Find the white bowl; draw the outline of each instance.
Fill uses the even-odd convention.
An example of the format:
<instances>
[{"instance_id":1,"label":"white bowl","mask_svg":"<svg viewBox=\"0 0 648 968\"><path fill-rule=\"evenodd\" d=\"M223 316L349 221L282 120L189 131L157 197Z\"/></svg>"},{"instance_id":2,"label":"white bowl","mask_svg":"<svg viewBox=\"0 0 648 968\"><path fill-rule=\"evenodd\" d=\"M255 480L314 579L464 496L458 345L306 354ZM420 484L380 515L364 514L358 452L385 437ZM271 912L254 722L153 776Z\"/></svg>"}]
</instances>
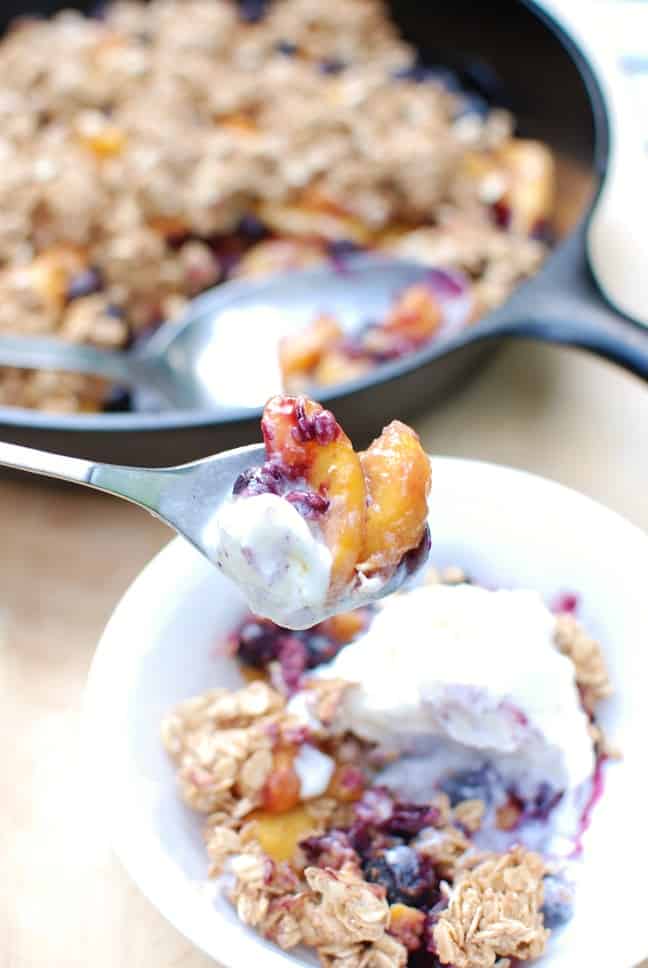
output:
<instances>
[{"instance_id":1,"label":"white bowl","mask_svg":"<svg viewBox=\"0 0 648 968\"><path fill-rule=\"evenodd\" d=\"M624 760L606 768L606 789L584 841L583 870L574 917L537 964L546 967L631 968L648 953L648 920L645 914L645 872L648 866L648 841L645 828L648 653L648 537L620 517L583 496L551 482L518 471L482 463L438 458L433 459L432 535L434 561L442 565L457 563L485 584L536 588L549 599L562 590L575 590L582 598L581 616L589 630L602 641L617 692L601 717L613 740L624 749ZM235 685L239 680L233 661L218 654L216 647L245 610L233 586L183 541L177 539L150 563L119 603L101 639L89 678L84 719L88 761L98 769L95 778L119 857L144 894L191 942L228 968L274 968L315 963L297 953L284 953L240 924L216 883L206 879L207 862L201 838L201 818L184 807L176 795L174 774L159 741L159 721L177 701L216 685Z\"/></svg>"}]
</instances>

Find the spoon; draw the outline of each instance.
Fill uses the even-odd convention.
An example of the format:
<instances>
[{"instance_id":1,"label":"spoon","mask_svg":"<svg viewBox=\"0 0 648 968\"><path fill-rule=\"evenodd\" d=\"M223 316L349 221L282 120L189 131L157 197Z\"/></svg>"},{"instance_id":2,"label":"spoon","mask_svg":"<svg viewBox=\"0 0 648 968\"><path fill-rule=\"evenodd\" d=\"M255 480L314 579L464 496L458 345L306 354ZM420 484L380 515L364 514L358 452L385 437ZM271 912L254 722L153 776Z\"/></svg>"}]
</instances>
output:
<instances>
[{"instance_id":1,"label":"spoon","mask_svg":"<svg viewBox=\"0 0 648 968\"><path fill-rule=\"evenodd\" d=\"M283 274L260 280L236 280L221 285L193 299L179 320L167 322L140 348L129 351L112 351L45 338L0 337L0 366L61 370L100 376L137 391L137 410L225 409L262 406L271 395L282 389L277 347L282 336L301 329L320 311L332 312L349 332L386 315L396 294L410 284L422 280L429 271L424 265L373 256L356 256L341 266L325 265L309 270Z\"/></svg>"},{"instance_id":2,"label":"spoon","mask_svg":"<svg viewBox=\"0 0 648 968\"><path fill-rule=\"evenodd\" d=\"M144 509L170 527L192 544L196 550L213 563L208 536L220 505L231 497L234 482L243 471L261 464L266 460L266 448L261 444L242 447L227 451L190 463L173 467L149 469L100 463L6 443L0 441L0 466L55 478L93 488L122 498ZM392 577L379 588L374 598L378 599L395 591L424 564L429 549L425 547L422 554L414 560L403 561ZM347 610L350 603L346 600L339 603L338 611ZM334 614L336 609L327 605L327 611L321 618Z\"/></svg>"}]
</instances>

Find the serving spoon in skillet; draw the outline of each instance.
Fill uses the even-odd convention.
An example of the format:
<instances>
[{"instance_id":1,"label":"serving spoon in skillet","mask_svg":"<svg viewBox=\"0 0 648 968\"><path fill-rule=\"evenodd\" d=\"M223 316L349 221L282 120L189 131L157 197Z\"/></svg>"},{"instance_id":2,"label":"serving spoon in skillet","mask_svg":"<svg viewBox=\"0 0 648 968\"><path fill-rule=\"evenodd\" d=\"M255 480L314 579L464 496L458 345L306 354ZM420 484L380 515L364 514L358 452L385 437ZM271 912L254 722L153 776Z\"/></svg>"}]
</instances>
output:
<instances>
[{"instance_id":1,"label":"serving spoon in skillet","mask_svg":"<svg viewBox=\"0 0 648 968\"><path fill-rule=\"evenodd\" d=\"M282 390L278 359L279 338L311 321L319 311L332 312L349 332L370 320L383 318L400 290L429 276L431 270L420 264L360 255L350 257L341 265L325 265L307 271L278 275L263 281L232 281L194 298L179 321L165 323L140 350L114 351L53 339L0 335L0 366L69 371L99 376L135 392L137 410L217 410L223 414L229 408L262 406L271 395ZM459 328L450 321L449 330Z\"/></svg>"}]
</instances>

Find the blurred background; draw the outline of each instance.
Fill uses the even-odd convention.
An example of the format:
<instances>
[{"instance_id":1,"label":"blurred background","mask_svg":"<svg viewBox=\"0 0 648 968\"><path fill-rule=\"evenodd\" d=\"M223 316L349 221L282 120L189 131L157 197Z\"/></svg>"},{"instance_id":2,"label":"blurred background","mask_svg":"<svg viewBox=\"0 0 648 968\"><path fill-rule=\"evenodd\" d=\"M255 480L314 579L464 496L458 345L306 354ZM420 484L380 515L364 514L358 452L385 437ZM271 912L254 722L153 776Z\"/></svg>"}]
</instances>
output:
<instances>
[{"instance_id":1,"label":"blurred background","mask_svg":"<svg viewBox=\"0 0 648 968\"><path fill-rule=\"evenodd\" d=\"M34 478L0 477L0 716L3 764L0 780L0 834L5 871L0 888L0 961L9 968L51 965L69 968L207 968L208 962L170 928L129 883L86 804L87 793L78 732L83 685L96 641L116 602L134 576L170 536L163 526L133 507L92 492L50 485ZM648 457L644 429L648 424L648 393L643 382L612 364L577 350L517 339L504 345L493 360L467 385L412 421L429 452L503 463L544 475L593 496L643 528L648 528ZM648 151L648 2L590 0L608 19L610 41ZM589 173L573 171L575 191L587 192ZM607 553L591 535L592 555ZM623 570L624 562L609 561L611 573Z\"/></svg>"}]
</instances>

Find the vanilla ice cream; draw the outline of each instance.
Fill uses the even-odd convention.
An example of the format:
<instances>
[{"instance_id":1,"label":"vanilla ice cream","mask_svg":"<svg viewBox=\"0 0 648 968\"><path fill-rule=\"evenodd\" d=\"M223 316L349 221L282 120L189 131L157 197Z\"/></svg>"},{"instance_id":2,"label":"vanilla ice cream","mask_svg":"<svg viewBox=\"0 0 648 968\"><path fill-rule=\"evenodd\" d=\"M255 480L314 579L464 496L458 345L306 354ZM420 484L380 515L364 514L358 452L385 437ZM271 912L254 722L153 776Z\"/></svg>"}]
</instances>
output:
<instances>
[{"instance_id":1,"label":"vanilla ice cream","mask_svg":"<svg viewBox=\"0 0 648 968\"><path fill-rule=\"evenodd\" d=\"M309 628L333 614L359 607L379 598L401 583L407 570L400 569L386 578L379 575L368 577L358 572L350 583L332 598L330 594L332 556L316 522L302 516L294 505L279 495L265 493L252 496L234 497L219 509L205 537L205 544L210 550L210 556L229 578L237 584L253 612L291 630Z\"/></svg>"},{"instance_id":2,"label":"vanilla ice cream","mask_svg":"<svg viewBox=\"0 0 648 968\"><path fill-rule=\"evenodd\" d=\"M386 781L395 769L409 785L409 795L429 795L431 778L488 762L494 766L506 786L515 787L521 796L533 796L541 783L560 791L579 787L593 772L594 754L586 717L579 700L573 664L554 645L555 618L536 593L529 591L492 591L472 586L428 585L387 600L365 635L349 645L318 674L353 681L359 685L347 693L339 715L339 726L406 758L387 770Z\"/></svg>"},{"instance_id":3,"label":"vanilla ice cream","mask_svg":"<svg viewBox=\"0 0 648 968\"><path fill-rule=\"evenodd\" d=\"M329 588L332 559L326 544L315 532L315 528L304 519L291 503L273 493L231 499L220 508L206 542L216 563L240 588L253 612L288 627L301 628L315 624L324 610Z\"/></svg>"}]
</instances>

